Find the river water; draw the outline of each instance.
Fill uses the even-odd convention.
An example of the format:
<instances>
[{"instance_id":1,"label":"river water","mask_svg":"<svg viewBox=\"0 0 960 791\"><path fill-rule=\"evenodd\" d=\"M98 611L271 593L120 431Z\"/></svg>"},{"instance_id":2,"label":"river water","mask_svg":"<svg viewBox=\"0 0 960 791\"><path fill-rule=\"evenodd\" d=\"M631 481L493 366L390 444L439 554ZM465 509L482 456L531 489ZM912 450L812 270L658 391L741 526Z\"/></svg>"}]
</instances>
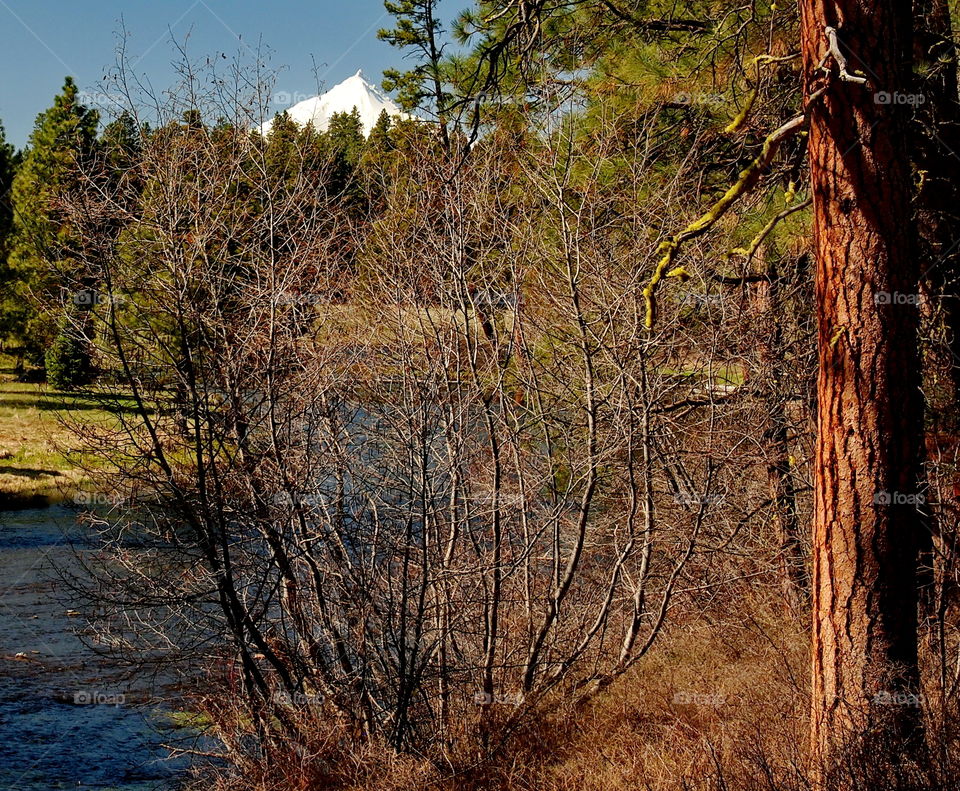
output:
<instances>
[{"instance_id":1,"label":"river water","mask_svg":"<svg viewBox=\"0 0 960 791\"><path fill-rule=\"evenodd\" d=\"M67 589L55 570L76 566L75 546L83 547L83 533L69 508L53 508L0 513L0 791L50 791L57 789L112 791L153 791L172 788L185 767L182 759L172 762L162 744L178 737L159 706L142 702L154 698L157 691L141 680L126 678L115 665L96 654L76 636L82 622L71 612Z\"/></svg>"}]
</instances>

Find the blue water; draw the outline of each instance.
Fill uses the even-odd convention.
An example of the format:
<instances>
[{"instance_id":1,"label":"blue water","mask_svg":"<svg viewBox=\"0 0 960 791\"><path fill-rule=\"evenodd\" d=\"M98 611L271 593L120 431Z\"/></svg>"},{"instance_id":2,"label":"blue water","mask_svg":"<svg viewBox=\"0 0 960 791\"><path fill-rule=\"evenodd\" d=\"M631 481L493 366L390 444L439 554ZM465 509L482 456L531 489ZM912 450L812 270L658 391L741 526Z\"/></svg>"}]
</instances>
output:
<instances>
[{"instance_id":1,"label":"blue water","mask_svg":"<svg viewBox=\"0 0 960 791\"><path fill-rule=\"evenodd\" d=\"M177 736L164 731L164 716L156 703L142 704L146 700L154 700L158 691L145 681L127 678L119 669L84 645L76 635L82 620L68 613L67 593L55 570L78 567L71 543L83 537L72 512L65 507L0 513L0 791L51 791L56 788L86 791L142 791L171 788L184 768L183 761L171 761L161 742Z\"/></svg>"}]
</instances>

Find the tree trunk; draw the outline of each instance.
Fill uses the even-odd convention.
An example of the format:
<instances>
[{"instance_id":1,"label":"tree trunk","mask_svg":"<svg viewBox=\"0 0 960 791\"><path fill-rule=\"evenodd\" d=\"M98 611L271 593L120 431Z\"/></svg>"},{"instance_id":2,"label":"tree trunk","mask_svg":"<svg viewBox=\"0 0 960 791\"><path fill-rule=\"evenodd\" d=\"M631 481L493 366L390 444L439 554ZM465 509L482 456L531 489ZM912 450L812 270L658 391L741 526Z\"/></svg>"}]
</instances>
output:
<instances>
[{"instance_id":1,"label":"tree trunk","mask_svg":"<svg viewBox=\"0 0 960 791\"><path fill-rule=\"evenodd\" d=\"M904 106L876 95L902 93L909 84L911 6L906 0L801 0L801 18L813 197L819 356L816 465L813 537L812 752L815 785L822 785L832 774L842 787L878 787L877 780L836 775L843 761L865 773L892 773L921 738L917 649L917 557L923 525L917 504L921 472L922 420L916 298L919 276L910 229L910 179L907 120ZM817 69L828 48L825 30L836 28L849 73L867 75L867 85L841 79L839 64L827 58L828 76ZM857 760L857 751L870 750L870 760ZM825 86L825 94L811 100L813 93Z\"/></svg>"},{"instance_id":2,"label":"tree trunk","mask_svg":"<svg viewBox=\"0 0 960 791\"><path fill-rule=\"evenodd\" d=\"M785 598L793 610L800 612L809 595L809 577L804 550L800 535L800 524L792 469L788 432L789 425L786 409L787 393L783 333L784 318L781 300L781 276L775 259L771 257L766 266L766 277L757 283L757 313L762 316L766 330L759 340L759 348L761 375L761 397L764 413L764 438L768 484L780 546L781 579Z\"/></svg>"}]
</instances>

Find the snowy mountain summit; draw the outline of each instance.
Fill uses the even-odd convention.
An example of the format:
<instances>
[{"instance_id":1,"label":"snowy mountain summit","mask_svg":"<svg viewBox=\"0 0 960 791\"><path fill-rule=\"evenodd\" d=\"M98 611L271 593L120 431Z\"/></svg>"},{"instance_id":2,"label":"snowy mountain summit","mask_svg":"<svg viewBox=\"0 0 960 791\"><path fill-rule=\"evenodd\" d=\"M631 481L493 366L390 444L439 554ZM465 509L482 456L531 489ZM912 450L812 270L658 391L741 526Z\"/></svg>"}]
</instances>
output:
<instances>
[{"instance_id":1,"label":"snowy mountain summit","mask_svg":"<svg viewBox=\"0 0 960 791\"><path fill-rule=\"evenodd\" d=\"M384 110L393 118L412 118L402 110L376 86L365 79L361 70L320 96L310 98L294 105L286 111L292 120L302 126L312 125L320 131L325 131L328 127L331 116L337 113L350 113L355 107L359 114L365 136L369 134ZM272 119L261 126L261 133L265 135L269 133L273 125Z\"/></svg>"}]
</instances>

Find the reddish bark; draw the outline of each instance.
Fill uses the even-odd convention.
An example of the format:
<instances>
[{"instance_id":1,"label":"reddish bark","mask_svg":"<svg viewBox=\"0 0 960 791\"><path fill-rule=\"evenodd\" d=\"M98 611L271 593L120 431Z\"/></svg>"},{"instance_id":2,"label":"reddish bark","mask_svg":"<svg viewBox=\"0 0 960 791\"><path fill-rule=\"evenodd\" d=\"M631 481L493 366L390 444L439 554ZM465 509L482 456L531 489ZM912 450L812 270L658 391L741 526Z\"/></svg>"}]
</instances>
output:
<instances>
[{"instance_id":1,"label":"reddish bark","mask_svg":"<svg viewBox=\"0 0 960 791\"><path fill-rule=\"evenodd\" d=\"M819 355L815 505L813 533L812 740L814 764L821 773L847 749L897 749L920 738L919 707L889 703L918 693L917 646L917 556L924 525L915 501L921 476L922 418L916 308L919 274L909 220L911 187L906 106L876 96L909 92L910 2L902 0L801 0L802 39L810 129L809 148L813 191ZM827 50L825 27L835 27L851 73L863 72L869 84L841 80L836 63L828 59L829 77L816 69ZM826 92L811 101L810 96L826 85Z\"/></svg>"}]
</instances>

